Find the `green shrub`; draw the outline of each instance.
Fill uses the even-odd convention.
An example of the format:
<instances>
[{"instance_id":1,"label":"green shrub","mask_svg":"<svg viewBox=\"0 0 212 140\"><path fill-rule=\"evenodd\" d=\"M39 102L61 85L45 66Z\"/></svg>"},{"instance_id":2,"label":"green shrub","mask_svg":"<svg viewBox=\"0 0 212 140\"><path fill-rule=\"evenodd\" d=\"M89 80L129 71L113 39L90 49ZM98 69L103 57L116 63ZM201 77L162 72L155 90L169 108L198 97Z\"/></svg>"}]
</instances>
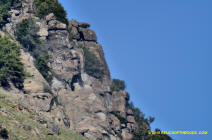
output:
<instances>
[{"instance_id":1,"label":"green shrub","mask_svg":"<svg viewBox=\"0 0 212 140\"><path fill-rule=\"evenodd\" d=\"M2 28L7 22L8 24L8 19L10 16L9 12L12 6L13 6L17 7L15 8L20 7L21 3L19 0L0 0L0 28Z\"/></svg>"},{"instance_id":2,"label":"green shrub","mask_svg":"<svg viewBox=\"0 0 212 140\"><path fill-rule=\"evenodd\" d=\"M38 16L40 18L44 18L46 16L51 13L55 13L53 14L55 15L57 20L62 22L68 24L68 22L67 17L66 19L67 14L63 7L58 1L59 0L35 0L36 10L36 16Z\"/></svg>"},{"instance_id":3,"label":"green shrub","mask_svg":"<svg viewBox=\"0 0 212 140\"><path fill-rule=\"evenodd\" d=\"M8 137L9 133L8 130L4 128L5 129L0 130L0 136L4 139L8 139L9 135Z\"/></svg>"},{"instance_id":4,"label":"green shrub","mask_svg":"<svg viewBox=\"0 0 212 140\"><path fill-rule=\"evenodd\" d=\"M23 46L25 48L29 51L33 51L38 44L40 44L39 36L37 34L38 30L39 32L39 27L37 26L35 22L32 18L27 18L29 19L25 19L16 26L15 35L17 38L17 39Z\"/></svg>"},{"instance_id":5,"label":"green shrub","mask_svg":"<svg viewBox=\"0 0 212 140\"><path fill-rule=\"evenodd\" d=\"M110 87L112 91L120 91L123 90L121 91L125 90L126 86L124 81L122 80L117 79L114 79L113 78L112 83Z\"/></svg>"},{"instance_id":6,"label":"green shrub","mask_svg":"<svg viewBox=\"0 0 212 140\"><path fill-rule=\"evenodd\" d=\"M95 54L94 54L86 48L84 47L82 47L84 53L85 61L85 72L89 75L93 77L98 79L102 79L104 75L104 70L103 65L100 61L96 56Z\"/></svg>"},{"instance_id":7,"label":"green shrub","mask_svg":"<svg viewBox=\"0 0 212 140\"><path fill-rule=\"evenodd\" d=\"M148 129L149 124L147 119L146 119L144 114L140 111L140 109L134 106L132 102L128 104L128 108L132 110L133 112L136 124L136 127L133 134L134 134L134 139L137 140L141 140L139 139L143 138L147 139L148 135L149 127Z\"/></svg>"},{"instance_id":8,"label":"green shrub","mask_svg":"<svg viewBox=\"0 0 212 140\"><path fill-rule=\"evenodd\" d=\"M18 46L9 39L10 38L2 37L0 35L0 82L2 86L7 86L9 80L12 81L17 88L22 88L23 86L24 76L24 72L23 65L21 62L20 57L21 53L20 51L20 47Z\"/></svg>"},{"instance_id":9,"label":"green shrub","mask_svg":"<svg viewBox=\"0 0 212 140\"><path fill-rule=\"evenodd\" d=\"M47 81L47 82L51 83L51 82L53 78L51 74L51 70L48 65L49 60L49 56L47 55L41 55L43 56L39 56L37 59L36 57L35 64L36 67Z\"/></svg>"}]
</instances>

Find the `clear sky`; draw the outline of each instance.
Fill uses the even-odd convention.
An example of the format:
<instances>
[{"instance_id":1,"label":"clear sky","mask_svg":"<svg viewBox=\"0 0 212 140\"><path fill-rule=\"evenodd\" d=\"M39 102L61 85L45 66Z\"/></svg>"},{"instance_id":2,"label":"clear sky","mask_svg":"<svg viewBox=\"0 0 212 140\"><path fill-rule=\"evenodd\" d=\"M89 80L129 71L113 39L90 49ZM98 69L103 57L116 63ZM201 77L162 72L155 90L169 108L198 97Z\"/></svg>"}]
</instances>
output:
<instances>
[{"instance_id":1,"label":"clear sky","mask_svg":"<svg viewBox=\"0 0 212 140\"><path fill-rule=\"evenodd\" d=\"M212 108L212 42L212 0L59 0L68 12L69 19L73 19L90 23L92 28L98 34L98 42L102 44L104 49L107 61L110 68L112 77L125 80L127 85L127 90L131 95L131 100L148 116L153 116L156 118L155 122L151 125L153 129L158 127L162 130L187 130L198 131L200 130L209 131L209 135L205 136L189 135L170 135L176 140L212 140Z\"/></svg>"}]
</instances>

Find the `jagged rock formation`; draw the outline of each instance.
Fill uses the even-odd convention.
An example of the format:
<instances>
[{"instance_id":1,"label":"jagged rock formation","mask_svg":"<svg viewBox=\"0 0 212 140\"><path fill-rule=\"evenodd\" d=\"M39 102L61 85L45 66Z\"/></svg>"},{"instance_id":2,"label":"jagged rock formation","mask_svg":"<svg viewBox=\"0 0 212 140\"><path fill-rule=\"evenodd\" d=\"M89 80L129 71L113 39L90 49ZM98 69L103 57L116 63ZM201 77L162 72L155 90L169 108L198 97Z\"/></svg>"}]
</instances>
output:
<instances>
[{"instance_id":1,"label":"jagged rock formation","mask_svg":"<svg viewBox=\"0 0 212 140\"><path fill-rule=\"evenodd\" d=\"M13 93L25 106L29 110L37 114L40 118L44 118L49 121L41 121L40 123L50 130L53 135L59 135L61 127L72 130L92 140L121 140L132 140L135 123L133 112L127 106L129 98L129 94L124 91L114 92L110 90L111 81L110 74L101 45L97 41L97 37L94 31L89 29L90 25L86 23L80 23L74 20L70 21L68 27L67 25L56 20L56 17L52 13L48 15L43 19L35 18L33 0L24 0L22 3L22 7L20 10L16 9L11 9L10 13L11 15L9 22L3 30L15 38L14 33L16 25L24 19L32 17L40 28L38 34L42 40L41 46L45 48L50 58L48 65L54 73L52 83L48 83L34 65L34 59L32 55L25 50L22 50L22 55L21 55L25 70L30 76L24 80L24 90L18 90L11 85L10 94ZM95 78L87 74L85 70L85 59L82 47L86 48L93 53L100 61L104 70L102 79Z\"/></svg>"}]
</instances>

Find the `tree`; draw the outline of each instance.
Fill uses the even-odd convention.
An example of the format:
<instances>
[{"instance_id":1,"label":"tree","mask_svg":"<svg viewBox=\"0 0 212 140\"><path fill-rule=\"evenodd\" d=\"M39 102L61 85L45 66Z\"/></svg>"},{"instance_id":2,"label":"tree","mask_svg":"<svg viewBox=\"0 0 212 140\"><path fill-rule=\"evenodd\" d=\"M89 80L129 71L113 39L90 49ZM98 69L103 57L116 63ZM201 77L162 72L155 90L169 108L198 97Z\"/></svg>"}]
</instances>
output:
<instances>
[{"instance_id":1,"label":"tree","mask_svg":"<svg viewBox=\"0 0 212 140\"><path fill-rule=\"evenodd\" d=\"M88 49L84 47L82 47L84 53L85 61L85 72L89 75L93 77L98 79L102 79L104 75L104 70L103 65L99 59L97 58L95 54L94 54Z\"/></svg>"},{"instance_id":2,"label":"tree","mask_svg":"<svg viewBox=\"0 0 212 140\"><path fill-rule=\"evenodd\" d=\"M49 60L49 56L47 55L41 55L43 56L39 56L35 61L35 65L36 67L43 76L47 81L47 82L51 83L51 82L53 78L51 74L50 73L51 70L48 65Z\"/></svg>"},{"instance_id":3,"label":"tree","mask_svg":"<svg viewBox=\"0 0 212 140\"><path fill-rule=\"evenodd\" d=\"M20 50L20 46L17 45L8 38L6 37L1 37L0 35L0 82L2 86L8 86L9 84L9 80L12 81L17 88L23 88L24 76L25 76L24 73L23 65L21 62L20 57L21 53Z\"/></svg>"},{"instance_id":4,"label":"tree","mask_svg":"<svg viewBox=\"0 0 212 140\"><path fill-rule=\"evenodd\" d=\"M37 26L35 22L32 18L27 18L29 19L25 19L18 24L17 24L15 32L15 34L17 38L17 39L23 46L25 48L29 51L33 51L38 44L40 44L39 36L37 34L38 30L39 32L39 27Z\"/></svg>"},{"instance_id":5,"label":"tree","mask_svg":"<svg viewBox=\"0 0 212 140\"><path fill-rule=\"evenodd\" d=\"M46 16L51 13L55 13L53 14L55 15L57 20L62 22L68 24L68 22L67 17L66 19L67 14L63 7L58 1L59 0L35 0L36 10L36 16L38 16L40 18L44 18Z\"/></svg>"},{"instance_id":6,"label":"tree","mask_svg":"<svg viewBox=\"0 0 212 140\"><path fill-rule=\"evenodd\" d=\"M122 80L117 79L113 79L112 82L111 86L110 87L112 91L118 91L123 90L121 91L125 90L126 86L124 81Z\"/></svg>"},{"instance_id":7,"label":"tree","mask_svg":"<svg viewBox=\"0 0 212 140\"><path fill-rule=\"evenodd\" d=\"M9 12L12 6L15 6L16 8L20 7L21 3L19 0L0 0L0 28L2 28L7 22L8 24L8 19L10 16Z\"/></svg>"}]
</instances>

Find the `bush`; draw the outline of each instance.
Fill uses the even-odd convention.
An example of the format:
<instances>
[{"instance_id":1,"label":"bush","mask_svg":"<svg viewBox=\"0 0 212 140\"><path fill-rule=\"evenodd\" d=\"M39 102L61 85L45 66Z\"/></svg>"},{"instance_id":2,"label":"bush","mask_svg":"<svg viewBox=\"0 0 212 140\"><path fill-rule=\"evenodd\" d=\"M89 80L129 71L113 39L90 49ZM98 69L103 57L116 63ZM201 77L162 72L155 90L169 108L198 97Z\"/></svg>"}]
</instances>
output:
<instances>
[{"instance_id":1,"label":"bush","mask_svg":"<svg viewBox=\"0 0 212 140\"><path fill-rule=\"evenodd\" d=\"M21 53L20 51L20 47L18 46L9 39L10 38L2 37L0 35L0 82L2 86L6 86L9 84L7 80L11 80L17 88L23 88L24 74L23 64L21 62L20 57Z\"/></svg>"},{"instance_id":2,"label":"bush","mask_svg":"<svg viewBox=\"0 0 212 140\"><path fill-rule=\"evenodd\" d=\"M96 56L95 54L94 54L86 48L84 47L82 47L84 53L85 61L85 72L89 75L93 77L98 79L102 79L104 75L104 70L103 65L100 61Z\"/></svg>"},{"instance_id":3,"label":"bush","mask_svg":"<svg viewBox=\"0 0 212 140\"><path fill-rule=\"evenodd\" d=\"M4 139L8 139L9 136L7 135L9 134L8 130L4 128L5 129L0 130L0 136Z\"/></svg>"},{"instance_id":4,"label":"bush","mask_svg":"<svg viewBox=\"0 0 212 140\"><path fill-rule=\"evenodd\" d=\"M57 20L62 22L68 24L68 22L67 17L66 19L67 14L63 7L58 1L59 0L35 0L36 10L36 16L38 16L40 18L44 18L46 16L51 13L55 13L53 14L55 15Z\"/></svg>"},{"instance_id":5,"label":"bush","mask_svg":"<svg viewBox=\"0 0 212 140\"><path fill-rule=\"evenodd\" d=\"M0 28L2 28L7 22L8 24L8 19L10 16L9 12L12 6L15 6L16 8L21 6L21 2L18 0L0 0Z\"/></svg>"},{"instance_id":6,"label":"bush","mask_svg":"<svg viewBox=\"0 0 212 140\"><path fill-rule=\"evenodd\" d=\"M33 51L38 44L40 44L39 36L37 34L38 30L39 32L39 27L37 26L35 22L32 18L27 18L29 19L25 19L16 26L15 34L17 38L17 39L23 46L25 48L29 51Z\"/></svg>"},{"instance_id":7,"label":"bush","mask_svg":"<svg viewBox=\"0 0 212 140\"><path fill-rule=\"evenodd\" d=\"M47 82L51 83L51 82L53 78L51 74L51 71L48 65L49 60L49 56L47 55L41 55L43 56L39 56L35 61L35 65L36 67L40 72L46 80Z\"/></svg>"},{"instance_id":8,"label":"bush","mask_svg":"<svg viewBox=\"0 0 212 140\"><path fill-rule=\"evenodd\" d=\"M122 80L117 79L114 79L113 78L112 83L110 87L112 91L120 91L123 90L121 91L125 90L126 86L124 81Z\"/></svg>"},{"instance_id":9,"label":"bush","mask_svg":"<svg viewBox=\"0 0 212 140\"><path fill-rule=\"evenodd\" d=\"M148 135L148 133L149 127L148 129L149 124L147 119L145 119L145 115L140 111L140 109L135 107L132 102L128 104L128 108L132 110L135 118L136 126L136 127L133 134L134 134L134 139L137 140L141 140L139 139L143 138L147 139Z\"/></svg>"},{"instance_id":10,"label":"bush","mask_svg":"<svg viewBox=\"0 0 212 140\"><path fill-rule=\"evenodd\" d=\"M167 135L163 134L159 135L154 135L148 134L149 129L150 125L150 123L151 123L156 119L153 117L149 117L149 119L146 119L144 114L140 111L140 109L135 107L132 102L128 104L128 108L132 110L135 118L136 126L134 132L133 131L134 136L134 140L140 140L142 137L142 139L151 140L173 140L172 138ZM156 129L155 131L159 130L160 129Z\"/></svg>"}]
</instances>

